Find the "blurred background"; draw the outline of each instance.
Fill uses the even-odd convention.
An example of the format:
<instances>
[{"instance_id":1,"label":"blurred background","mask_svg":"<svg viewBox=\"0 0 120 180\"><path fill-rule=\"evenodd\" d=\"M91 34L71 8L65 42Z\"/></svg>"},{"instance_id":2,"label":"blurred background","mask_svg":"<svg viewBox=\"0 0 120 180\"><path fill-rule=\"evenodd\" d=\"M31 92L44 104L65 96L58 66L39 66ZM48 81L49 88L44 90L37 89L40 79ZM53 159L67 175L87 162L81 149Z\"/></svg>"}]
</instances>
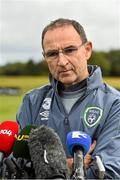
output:
<instances>
[{"instance_id":1,"label":"blurred background","mask_svg":"<svg viewBox=\"0 0 120 180\"><path fill-rule=\"evenodd\" d=\"M48 83L48 69L46 63L42 57L41 40L41 34L44 27L51 21L57 18L67 18L74 19L80 22L83 26L86 32L88 39L93 42L93 53L91 58L88 64L95 64L99 65L102 69L105 83L106 82L120 90L120 1L118 0L48 0L0 0L0 121L9 120L15 120L16 113L21 103L23 97L26 92L33 88L35 88Z\"/></svg>"}]
</instances>

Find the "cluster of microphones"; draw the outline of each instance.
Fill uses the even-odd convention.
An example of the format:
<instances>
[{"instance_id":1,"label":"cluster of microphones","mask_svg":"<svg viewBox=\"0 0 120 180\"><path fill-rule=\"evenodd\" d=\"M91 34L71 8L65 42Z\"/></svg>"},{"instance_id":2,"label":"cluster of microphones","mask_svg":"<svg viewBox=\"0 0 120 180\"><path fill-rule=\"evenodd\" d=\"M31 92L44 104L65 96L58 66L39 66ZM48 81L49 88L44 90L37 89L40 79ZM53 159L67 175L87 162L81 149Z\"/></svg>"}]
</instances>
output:
<instances>
[{"instance_id":1,"label":"cluster of microphones","mask_svg":"<svg viewBox=\"0 0 120 180\"><path fill-rule=\"evenodd\" d=\"M19 132L19 125L14 121L5 121L0 124L0 178L3 179L77 179L81 180L85 179L84 157L88 152L90 148L91 144L91 137L84 132L80 131L75 131L69 132L67 136L66 145L70 153L73 158L73 169L71 173L67 165L66 156L63 146L59 137L55 131L51 128L43 125L38 127L33 125L28 125ZM101 160L100 160L99 156L96 156L96 160L98 168L99 176L101 178L103 178L105 171L104 167Z\"/></svg>"}]
</instances>

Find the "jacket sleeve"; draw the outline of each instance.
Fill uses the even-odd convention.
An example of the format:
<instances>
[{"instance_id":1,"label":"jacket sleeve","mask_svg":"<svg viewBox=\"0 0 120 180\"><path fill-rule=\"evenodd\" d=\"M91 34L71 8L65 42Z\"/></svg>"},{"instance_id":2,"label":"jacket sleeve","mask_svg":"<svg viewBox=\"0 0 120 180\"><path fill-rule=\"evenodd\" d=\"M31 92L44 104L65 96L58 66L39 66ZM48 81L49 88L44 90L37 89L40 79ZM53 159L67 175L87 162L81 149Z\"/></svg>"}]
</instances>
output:
<instances>
[{"instance_id":1,"label":"jacket sleeve","mask_svg":"<svg viewBox=\"0 0 120 180\"><path fill-rule=\"evenodd\" d=\"M104 125L97 139L97 144L93 154L93 157L97 155L101 158L104 165L106 171L105 176L106 179L119 179L120 177L120 100L116 100L112 106L110 111L108 115ZM91 166L92 167L88 169L87 174L87 178L92 179L90 178L94 179L98 178L95 174L95 170L93 165L93 167Z\"/></svg>"},{"instance_id":2,"label":"jacket sleeve","mask_svg":"<svg viewBox=\"0 0 120 180\"><path fill-rule=\"evenodd\" d=\"M23 101L16 115L16 119L17 121L20 126L20 131L22 129L27 125L32 123L31 120L32 122L31 118L32 119L31 115L32 111L31 113L31 107L29 97L30 96L26 95L25 96L23 99Z\"/></svg>"}]
</instances>

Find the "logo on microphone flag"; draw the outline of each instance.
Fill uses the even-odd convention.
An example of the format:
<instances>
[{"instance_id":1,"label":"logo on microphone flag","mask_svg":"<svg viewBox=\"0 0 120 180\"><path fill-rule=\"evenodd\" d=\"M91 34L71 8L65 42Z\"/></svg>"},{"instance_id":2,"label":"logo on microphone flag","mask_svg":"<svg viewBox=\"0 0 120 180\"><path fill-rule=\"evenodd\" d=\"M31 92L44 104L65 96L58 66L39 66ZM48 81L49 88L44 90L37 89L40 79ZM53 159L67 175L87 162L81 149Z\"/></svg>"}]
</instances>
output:
<instances>
[{"instance_id":1,"label":"logo on microphone flag","mask_svg":"<svg viewBox=\"0 0 120 180\"><path fill-rule=\"evenodd\" d=\"M72 134L72 138L83 138L81 137L87 138L87 137L86 133L78 131L73 131Z\"/></svg>"},{"instance_id":2,"label":"logo on microphone flag","mask_svg":"<svg viewBox=\"0 0 120 180\"><path fill-rule=\"evenodd\" d=\"M85 110L84 115L84 120L87 126L92 127L96 125L100 120L102 116L103 112L103 110L101 108L97 107L89 107Z\"/></svg>"}]
</instances>

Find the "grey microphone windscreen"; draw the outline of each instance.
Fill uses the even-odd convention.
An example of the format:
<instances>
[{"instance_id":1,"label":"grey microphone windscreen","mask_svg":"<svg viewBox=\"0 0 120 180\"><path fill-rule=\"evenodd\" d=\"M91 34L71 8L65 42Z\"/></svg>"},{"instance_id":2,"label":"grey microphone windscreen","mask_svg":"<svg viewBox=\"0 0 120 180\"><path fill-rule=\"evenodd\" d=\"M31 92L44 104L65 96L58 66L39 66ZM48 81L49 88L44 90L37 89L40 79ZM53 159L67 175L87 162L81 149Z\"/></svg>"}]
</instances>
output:
<instances>
[{"instance_id":1,"label":"grey microphone windscreen","mask_svg":"<svg viewBox=\"0 0 120 180\"><path fill-rule=\"evenodd\" d=\"M42 126L32 130L29 137L29 144L28 142L30 153L31 159L33 163L33 166L35 170L35 174L37 179L53 179L57 178L66 179L68 178L68 169L66 160L66 156L60 139L56 132L52 129L42 125Z\"/></svg>"}]
</instances>

